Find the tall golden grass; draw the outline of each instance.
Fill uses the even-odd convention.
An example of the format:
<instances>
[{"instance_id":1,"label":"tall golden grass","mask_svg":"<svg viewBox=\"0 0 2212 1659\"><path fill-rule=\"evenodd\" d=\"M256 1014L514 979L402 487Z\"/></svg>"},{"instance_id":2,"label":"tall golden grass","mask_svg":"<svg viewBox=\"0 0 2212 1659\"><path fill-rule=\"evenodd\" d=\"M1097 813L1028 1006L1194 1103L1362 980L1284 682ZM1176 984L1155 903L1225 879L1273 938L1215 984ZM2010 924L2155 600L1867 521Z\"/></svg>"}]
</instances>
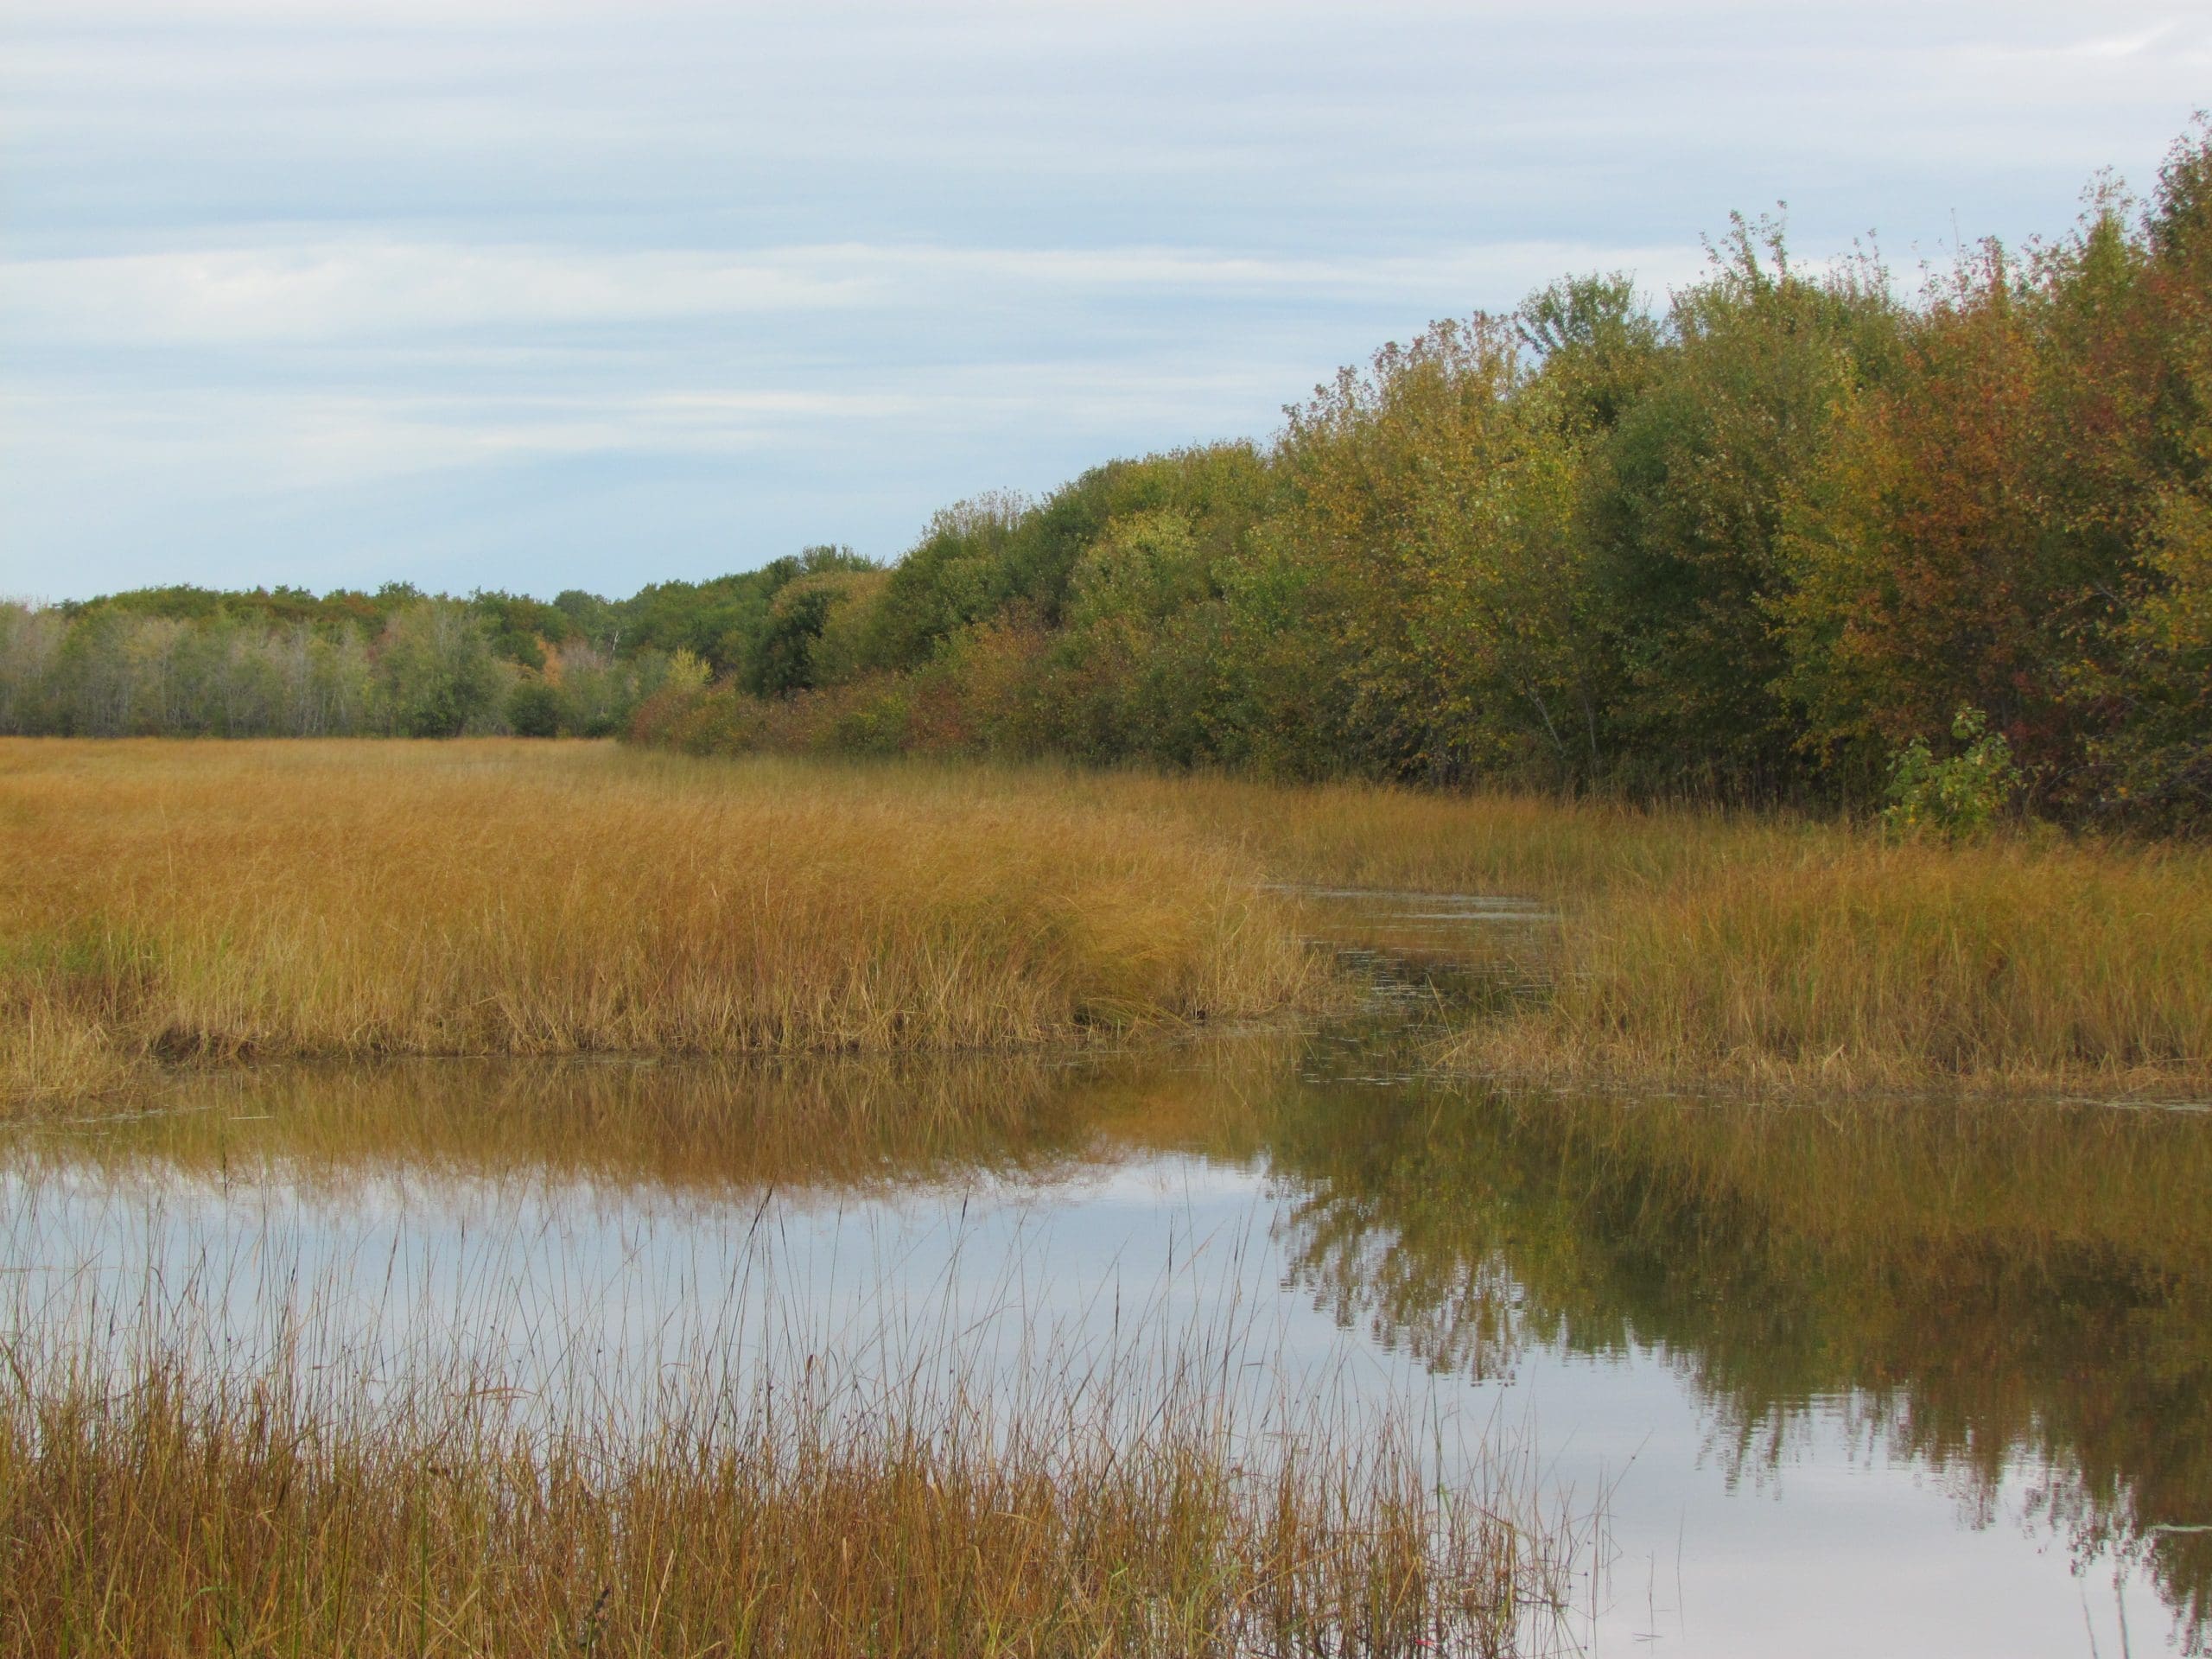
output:
<instances>
[{"instance_id":1,"label":"tall golden grass","mask_svg":"<svg viewBox=\"0 0 2212 1659\"><path fill-rule=\"evenodd\" d=\"M137 1658L204 1654L495 1655L1120 1655L1514 1653L1550 1574L1541 1548L1491 1509L1425 1484L1415 1460L1389 1437L1357 1451L1322 1440L1251 1470L1185 1402L1133 1442L1050 1415L997 1425L976 1414L828 1417L807 1406L674 1420L639 1443L520 1432L465 1402L321 1420L282 1387L204 1389L156 1370L124 1390L12 1394L0 1419L0 1650Z\"/></svg>"},{"instance_id":2,"label":"tall golden grass","mask_svg":"<svg viewBox=\"0 0 2212 1659\"><path fill-rule=\"evenodd\" d=\"M2038 844L2018 837L1970 847L1889 843L1873 834L1830 828L1759 832L1719 824L1711 833L1734 854L1618 882L1571 901L1549 1001L1471 1028L1452 1052L1452 1063L1487 1071L1554 1078L1723 1084L1796 1091L1952 1089L2201 1096L2212 1087L2212 861L2201 849Z\"/></svg>"},{"instance_id":3,"label":"tall golden grass","mask_svg":"<svg viewBox=\"0 0 2212 1659\"><path fill-rule=\"evenodd\" d=\"M1376 887L1523 895L1549 906L1556 921L1471 934L1467 950L1493 973L1552 993L1471 1020L1446 1065L1564 1082L1714 1083L1800 1090L1952 1088L2200 1094L2212 1089L2212 850L2011 835L1974 845L1892 844L1870 828L1772 815L1067 769L677 758L579 744L0 743L0 1094L63 1097L143 1076L149 1060L284 1054L820 1052L1009 1046L1316 1005L1325 973L1297 941L1316 918L1285 886Z\"/></svg>"},{"instance_id":4,"label":"tall golden grass","mask_svg":"<svg viewBox=\"0 0 2212 1659\"><path fill-rule=\"evenodd\" d=\"M0 1284L0 1653L84 1655L917 1655L1508 1654L1550 1645L1586 1560L1587 1518L1548 1502L1527 1450L1493 1438L1467 1446L1402 1398L1296 1370L1234 1295L1193 1312L1168 1281L1103 1327L1069 1329L1018 1273L980 1304L947 1281L883 1285L858 1306L784 1294L773 1263L780 1224L755 1222L725 1287L632 1331L625 1306L597 1299L495 1312L501 1286L425 1272L416 1304L403 1266L365 1297L357 1262L261 1274L262 1251L207 1247L149 1269ZM411 1262L461 1248L432 1233L393 1248ZM500 1335L525 1331L529 1351L502 1351Z\"/></svg>"},{"instance_id":5,"label":"tall golden grass","mask_svg":"<svg viewBox=\"0 0 2212 1659\"><path fill-rule=\"evenodd\" d=\"M1054 791L775 762L730 766L620 752L605 745L16 741L0 744L0 1087L10 1098L77 1096L141 1075L152 1060L392 1053L772 1052L977 1047L1062 1041L1136 1027L1249 1015L1298 1001L1320 982L1285 903L1262 891L1255 868L1211 839L1140 814L1059 799Z\"/></svg>"},{"instance_id":6,"label":"tall golden grass","mask_svg":"<svg viewBox=\"0 0 2212 1659\"><path fill-rule=\"evenodd\" d=\"M1558 912L1554 928L1499 927L1469 946L1503 981L1549 981L1552 994L1476 1020L1445 1054L1451 1066L1567 1084L1712 1084L1808 1092L1969 1088L2202 1096L2212 1092L2212 850L2196 844L2082 841L2021 830L1970 844L1891 842L1873 826L1808 820L1788 814L1435 793L1356 784L1284 789L1250 780L1106 776L1067 785L1088 798L1192 826L1288 880L1529 896Z\"/></svg>"}]
</instances>

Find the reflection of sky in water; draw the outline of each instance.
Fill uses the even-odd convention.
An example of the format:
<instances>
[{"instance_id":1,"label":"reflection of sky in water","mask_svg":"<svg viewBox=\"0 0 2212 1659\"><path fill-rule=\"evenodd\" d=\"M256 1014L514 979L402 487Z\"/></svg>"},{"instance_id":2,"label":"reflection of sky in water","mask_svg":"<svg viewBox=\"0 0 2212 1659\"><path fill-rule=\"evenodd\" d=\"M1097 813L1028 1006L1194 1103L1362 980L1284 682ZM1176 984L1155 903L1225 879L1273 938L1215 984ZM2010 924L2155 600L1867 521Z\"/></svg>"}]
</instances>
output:
<instances>
[{"instance_id":1,"label":"reflection of sky in water","mask_svg":"<svg viewBox=\"0 0 2212 1659\"><path fill-rule=\"evenodd\" d=\"M1609 1568L1598 1597L1593 1649L1708 1654L2069 1654L2121 1651L2120 1601L2134 1653L2163 1651L2171 1621L2146 1582L2115 1586L2109 1562L2072 1572L2065 1544L2023 1518L2032 1471L2011 1477L1989 1516L1928 1467L1892 1460L1849 1400L1814 1401L1773 1465L1743 1475L1677 1357L1645 1344L1595 1357L1541 1344L1521 1354L1506 1379L1474 1384L1436 1377L1370 1338L1362 1319L1344 1329L1292 1281L1277 1223L1288 1198L1264 1166L1154 1152L1043 1174L951 1178L885 1199L804 1191L671 1199L650 1187L396 1172L313 1186L61 1162L0 1176L9 1314L19 1332L130 1313L148 1285L157 1300L202 1308L238 1353L262 1351L277 1312L317 1298L327 1316L316 1339L381 1351L393 1366L462 1346L498 1370L598 1398L673 1368L732 1365L776 1347L857 1369L934 1355L983 1374L1192 1332L1234 1355L1236 1381L1260 1395L1286 1386L1338 1404L1409 1400L1459 1446L1494 1433L1526 1435L1551 1484L1588 1499L1610 1491Z\"/></svg>"}]
</instances>

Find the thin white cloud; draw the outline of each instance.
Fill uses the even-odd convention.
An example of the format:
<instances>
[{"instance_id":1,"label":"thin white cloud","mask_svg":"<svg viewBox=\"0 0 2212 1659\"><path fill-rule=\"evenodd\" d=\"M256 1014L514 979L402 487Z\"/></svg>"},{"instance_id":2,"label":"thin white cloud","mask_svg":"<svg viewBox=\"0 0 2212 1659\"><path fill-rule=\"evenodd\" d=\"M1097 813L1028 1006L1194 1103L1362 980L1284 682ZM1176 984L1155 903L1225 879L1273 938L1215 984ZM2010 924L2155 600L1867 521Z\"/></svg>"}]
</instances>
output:
<instances>
[{"instance_id":1,"label":"thin white cloud","mask_svg":"<svg viewBox=\"0 0 2212 1659\"><path fill-rule=\"evenodd\" d=\"M1142 290L1163 295L1403 300L1454 310L1509 302L1525 289L1562 271L1629 269L1660 289L1694 271L1700 257L1695 246L1624 248L1524 241L1394 257L1276 258L1169 247L1037 250L853 245L772 249L738 255L667 251L604 251L545 247L354 242L19 260L0 264L0 327L24 340L88 339L109 346L332 342L428 332L633 323L819 310L909 308L963 292L1018 290L1034 298Z\"/></svg>"},{"instance_id":2,"label":"thin white cloud","mask_svg":"<svg viewBox=\"0 0 2212 1659\"><path fill-rule=\"evenodd\" d=\"M2181 27L2177 22L2169 22L2123 35L2098 37L2080 41L2065 49L2072 54L2092 58L2111 59L2136 57L2164 41L2172 41Z\"/></svg>"},{"instance_id":3,"label":"thin white cloud","mask_svg":"<svg viewBox=\"0 0 2212 1659\"><path fill-rule=\"evenodd\" d=\"M853 303L855 282L783 264L647 251L594 256L523 247L357 243L289 247L249 247L16 261L0 266L0 315L20 327L124 341L225 342L317 340L404 331L798 310Z\"/></svg>"},{"instance_id":4,"label":"thin white cloud","mask_svg":"<svg viewBox=\"0 0 2212 1659\"><path fill-rule=\"evenodd\" d=\"M959 430L1007 435L1049 421L1073 431L1140 423L1165 428L1171 442L1222 435L1224 416L1271 409L1300 384L1286 365L1249 365L1180 373L1167 365L1039 361L932 375L890 373L878 385L836 391L800 387L700 387L626 395L575 392L512 397L397 391L343 394L261 386L182 391L94 391L73 384L12 383L0 396L0 444L20 474L98 494L160 487L181 479L213 486L226 478L242 493L315 492L492 466L594 456L734 457L770 448L816 446L828 439L879 447L915 432Z\"/></svg>"},{"instance_id":5,"label":"thin white cloud","mask_svg":"<svg viewBox=\"0 0 2212 1659\"><path fill-rule=\"evenodd\" d=\"M30 385L0 394L0 426L12 464L47 473L57 467L121 481L210 468L236 473L245 454L256 486L284 489L326 487L521 460L617 454L732 454L781 442L806 429L912 418L926 407L915 395L891 391L838 393L790 389L719 389L619 397L551 396L530 398L285 391L273 388L164 392L105 392Z\"/></svg>"}]
</instances>

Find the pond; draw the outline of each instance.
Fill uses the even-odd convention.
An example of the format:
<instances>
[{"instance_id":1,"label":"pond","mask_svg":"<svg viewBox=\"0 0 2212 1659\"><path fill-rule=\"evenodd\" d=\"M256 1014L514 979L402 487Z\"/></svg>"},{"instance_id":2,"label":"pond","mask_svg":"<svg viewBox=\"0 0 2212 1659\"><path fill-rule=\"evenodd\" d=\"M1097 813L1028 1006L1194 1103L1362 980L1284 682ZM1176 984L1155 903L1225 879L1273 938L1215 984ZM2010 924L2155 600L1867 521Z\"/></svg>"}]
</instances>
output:
<instances>
[{"instance_id":1,"label":"pond","mask_svg":"<svg viewBox=\"0 0 2212 1659\"><path fill-rule=\"evenodd\" d=\"M1468 993L1452 969L1539 918L1506 905L1335 895L1378 991L1357 1014L1312 1030L1246 1032L1141 1053L799 1065L428 1062L188 1078L129 1112L12 1128L0 1145L0 1307L12 1329L119 1367L156 1331L221 1363L338 1364L391 1374L454 1355L524 1397L618 1408L784 1354L821 1371L912 1377L938 1370L1016 1391L1038 1367L1168 1365L1202 1352L1222 1393L1304 1400L1354 1424L1388 1404L1450 1460L1496 1459L1580 1539L1567 1642L1586 1652L2000 1655L2202 1651L2212 1573L2212 1116L2080 1103L1856 1102L1830 1105L1519 1093L1424 1076L1425 1011Z\"/></svg>"}]
</instances>

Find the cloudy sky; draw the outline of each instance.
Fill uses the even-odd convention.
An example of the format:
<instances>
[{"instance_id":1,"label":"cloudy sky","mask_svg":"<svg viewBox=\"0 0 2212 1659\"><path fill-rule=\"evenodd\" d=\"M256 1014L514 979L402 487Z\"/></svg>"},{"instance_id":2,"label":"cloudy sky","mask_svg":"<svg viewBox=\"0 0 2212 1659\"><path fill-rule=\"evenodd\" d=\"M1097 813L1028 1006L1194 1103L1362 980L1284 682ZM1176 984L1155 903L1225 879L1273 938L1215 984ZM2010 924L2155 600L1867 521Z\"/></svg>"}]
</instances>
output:
<instances>
[{"instance_id":1,"label":"cloudy sky","mask_svg":"<svg viewBox=\"0 0 2212 1659\"><path fill-rule=\"evenodd\" d=\"M1567 270L1628 268L1656 296L1698 270L1701 234L1785 199L1798 250L1831 255L1871 231L1904 270L1969 237L2061 232L2101 167L2147 187L2166 148L2212 94L2212 4L2031 0L1432 4L1045 0L753 6L725 0L0 0L0 593L54 599L168 582L630 591L645 582L741 569L818 540L895 556L938 505L994 487L1040 492L1095 461L1212 436L1267 434L1318 378L1436 316L1506 304Z\"/></svg>"}]
</instances>

